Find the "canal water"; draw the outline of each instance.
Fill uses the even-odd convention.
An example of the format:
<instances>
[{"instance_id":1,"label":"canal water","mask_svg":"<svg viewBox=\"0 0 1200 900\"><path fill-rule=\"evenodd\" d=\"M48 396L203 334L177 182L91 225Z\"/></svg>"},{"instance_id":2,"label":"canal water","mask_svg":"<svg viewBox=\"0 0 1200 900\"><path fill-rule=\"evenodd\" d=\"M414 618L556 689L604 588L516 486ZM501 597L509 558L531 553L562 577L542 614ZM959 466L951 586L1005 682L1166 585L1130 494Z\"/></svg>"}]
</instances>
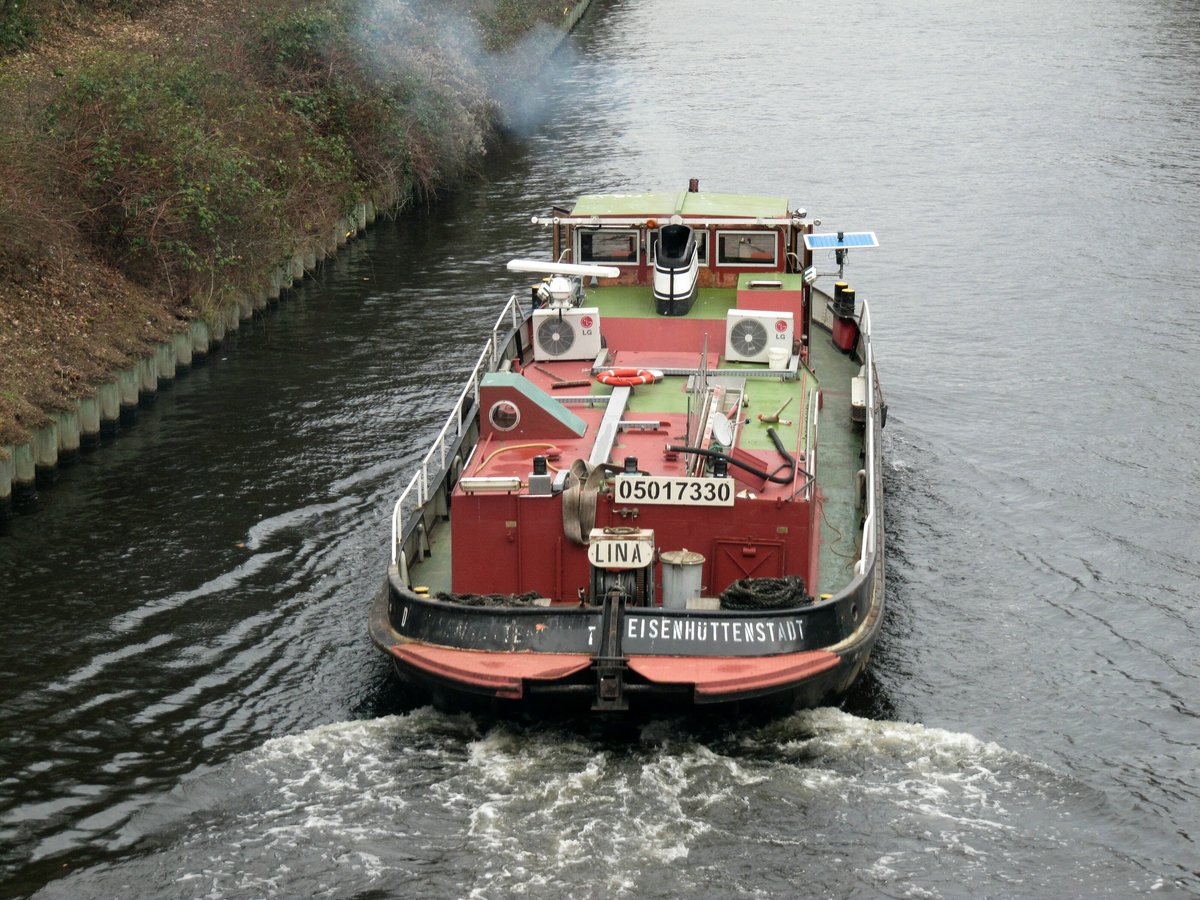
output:
<instances>
[{"instance_id":1,"label":"canal water","mask_svg":"<svg viewBox=\"0 0 1200 900\"><path fill-rule=\"evenodd\" d=\"M356 242L269 317L228 339L219 354L162 394L133 431L71 468L0 544L0 707L0 892L49 897L465 896L1050 897L1200 894L1200 399L1200 255L1200 8L1185 0L1097 0L803 4L781 0L602 0L552 64L557 78L526 98L519 135L490 157L476 186ZM882 248L851 254L848 279L872 306L879 366L891 412L885 434L889 613L872 669L846 705L764 722L650 722L604 731L583 723L513 724L407 706L366 637L366 609L384 571L389 507L445 415L513 283L504 261L545 249L527 217L583 192L682 188L692 176L706 189L786 194L834 229L875 229Z\"/></svg>"}]
</instances>

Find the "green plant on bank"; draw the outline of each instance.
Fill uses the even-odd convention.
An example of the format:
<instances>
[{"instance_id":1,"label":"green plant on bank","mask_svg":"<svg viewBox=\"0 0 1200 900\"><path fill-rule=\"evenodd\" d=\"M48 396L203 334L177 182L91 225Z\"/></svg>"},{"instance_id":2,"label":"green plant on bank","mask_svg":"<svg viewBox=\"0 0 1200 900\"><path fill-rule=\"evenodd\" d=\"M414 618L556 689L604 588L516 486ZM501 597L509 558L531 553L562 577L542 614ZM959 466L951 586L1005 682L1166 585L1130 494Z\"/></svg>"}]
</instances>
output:
<instances>
[{"instance_id":1,"label":"green plant on bank","mask_svg":"<svg viewBox=\"0 0 1200 900\"><path fill-rule=\"evenodd\" d=\"M558 26L578 0L561 0L534 2L527 0L496 0L490 3L477 4L475 15L483 35L484 50L495 53L509 49L538 24Z\"/></svg>"},{"instance_id":2,"label":"green plant on bank","mask_svg":"<svg viewBox=\"0 0 1200 900\"><path fill-rule=\"evenodd\" d=\"M308 196L342 196L353 192L349 155L342 142L297 128L296 123L273 103L273 98L233 72L195 61L165 57L100 54L72 74L58 99L46 110L46 135L60 153L66 190L80 197L80 231L116 266L138 282L186 299L227 282L246 283L280 255L303 218L302 208Z\"/></svg>"},{"instance_id":3,"label":"green plant on bank","mask_svg":"<svg viewBox=\"0 0 1200 900\"><path fill-rule=\"evenodd\" d=\"M29 9L27 0L0 0L0 53L6 53L25 48L37 36L37 24Z\"/></svg>"},{"instance_id":4,"label":"green plant on bank","mask_svg":"<svg viewBox=\"0 0 1200 900\"><path fill-rule=\"evenodd\" d=\"M457 180L475 166L498 119L497 108L545 58L553 43L535 32L528 44L517 41L539 21L558 27L575 4L570 0L262 0L247 4L213 0L0 0L0 231L6 235L0 258L0 440L23 440L43 418L168 332L177 318L211 317L269 284L282 262L330 242L360 201L371 196L387 211Z\"/></svg>"},{"instance_id":5,"label":"green plant on bank","mask_svg":"<svg viewBox=\"0 0 1200 900\"><path fill-rule=\"evenodd\" d=\"M308 8L268 22L261 32L258 51L264 78L282 89L291 109L320 133L343 135L353 155L356 180L367 189L402 195L413 189L426 194L457 173L479 152L496 121L495 110L488 96L481 54L470 49L479 45L472 22L458 11L429 4L394 3L369 6Z\"/></svg>"},{"instance_id":6,"label":"green plant on bank","mask_svg":"<svg viewBox=\"0 0 1200 900\"><path fill-rule=\"evenodd\" d=\"M537 22L557 22L574 4L565 0L414 0L362 5L343 0L299 7L283 1L253 10L244 20L210 24L192 40L158 45L153 52L95 51L39 88L39 102L15 101L24 111L0 141L0 221L16 227L30 212L72 229L107 262L138 283L183 302L251 286L307 242L326 242L337 222L364 196L427 195L476 163L499 119L488 89L498 63L490 48L506 45ZM102 3L75 2L71 9L118 9L152 14L158 0L108 0ZM1 0L6 16L27 0Z\"/></svg>"}]
</instances>

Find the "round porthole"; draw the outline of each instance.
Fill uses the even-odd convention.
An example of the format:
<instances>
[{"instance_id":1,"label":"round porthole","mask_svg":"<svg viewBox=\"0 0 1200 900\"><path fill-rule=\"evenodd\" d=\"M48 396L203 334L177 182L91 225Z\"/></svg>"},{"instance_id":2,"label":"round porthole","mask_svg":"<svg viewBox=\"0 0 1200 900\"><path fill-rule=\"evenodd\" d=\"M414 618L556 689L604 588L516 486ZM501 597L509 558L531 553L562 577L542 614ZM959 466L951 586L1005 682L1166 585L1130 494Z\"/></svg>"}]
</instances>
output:
<instances>
[{"instance_id":1,"label":"round porthole","mask_svg":"<svg viewBox=\"0 0 1200 900\"><path fill-rule=\"evenodd\" d=\"M500 431L512 431L520 421L520 411L516 404L506 399L493 404L489 411L489 420L493 427Z\"/></svg>"}]
</instances>

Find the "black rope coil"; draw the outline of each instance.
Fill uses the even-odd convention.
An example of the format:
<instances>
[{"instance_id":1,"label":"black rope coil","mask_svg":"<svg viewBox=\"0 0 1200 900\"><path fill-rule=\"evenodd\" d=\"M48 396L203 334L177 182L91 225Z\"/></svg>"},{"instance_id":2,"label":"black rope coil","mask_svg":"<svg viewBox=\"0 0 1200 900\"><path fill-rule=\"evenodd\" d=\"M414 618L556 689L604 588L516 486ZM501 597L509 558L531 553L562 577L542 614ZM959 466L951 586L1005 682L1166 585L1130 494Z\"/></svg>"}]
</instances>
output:
<instances>
[{"instance_id":1,"label":"black rope coil","mask_svg":"<svg viewBox=\"0 0 1200 900\"><path fill-rule=\"evenodd\" d=\"M737 580L724 590L720 596L721 607L725 609L747 610L762 609L785 609L806 605L812 601L807 592L804 579L799 576L785 576L778 578L749 578Z\"/></svg>"},{"instance_id":2,"label":"black rope coil","mask_svg":"<svg viewBox=\"0 0 1200 900\"><path fill-rule=\"evenodd\" d=\"M525 607L535 605L533 601L542 596L537 592L530 592L522 594L475 594L471 593L459 594L440 592L436 595L436 600L465 606L488 607Z\"/></svg>"}]
</instances>

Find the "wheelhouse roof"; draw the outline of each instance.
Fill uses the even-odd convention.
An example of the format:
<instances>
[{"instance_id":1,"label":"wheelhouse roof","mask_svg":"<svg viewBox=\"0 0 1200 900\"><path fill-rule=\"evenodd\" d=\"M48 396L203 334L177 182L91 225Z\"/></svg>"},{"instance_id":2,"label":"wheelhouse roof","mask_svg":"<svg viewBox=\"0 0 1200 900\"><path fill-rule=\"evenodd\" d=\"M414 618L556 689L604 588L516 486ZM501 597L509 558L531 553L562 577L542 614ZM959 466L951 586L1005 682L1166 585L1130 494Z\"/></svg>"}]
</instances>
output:
<instances>
[{"instance_id":1,"label":"wheelhouse roof","mask_svg":"<svg viewBox=\"0 0 1200 900\"><path fill-rule=\"evenodd\" d=\"M571 216L655 216L668 217L672 215L762 218L780 218L788 215L788 206L786 198L764 196L715 193L694 193L686 192L655 192L628 194L585 195L579 198L571 212Z\"/></svg>"}]
</instances>

